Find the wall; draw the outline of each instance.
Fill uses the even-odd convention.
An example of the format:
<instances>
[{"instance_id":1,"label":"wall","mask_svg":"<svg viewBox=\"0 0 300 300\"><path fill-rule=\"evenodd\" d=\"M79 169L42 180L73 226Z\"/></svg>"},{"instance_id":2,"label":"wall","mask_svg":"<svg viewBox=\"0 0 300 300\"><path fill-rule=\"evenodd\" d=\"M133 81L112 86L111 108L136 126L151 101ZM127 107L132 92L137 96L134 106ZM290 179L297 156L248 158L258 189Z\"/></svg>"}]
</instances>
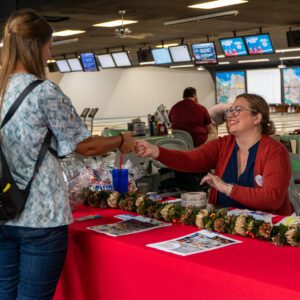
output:
<instances>
[{"instance_id":1,"label":"wall","mask_svg":"<svg viewBox=\"0 0 300 300\"><path fill-rule=\"evenodd\" d=\"M73 104L79 113L86 107L93 107L95 106L100 108L97 117L105 118L112 117L123 117L145 115L148 113L153 113L159 105L163 103L168 108L181 99L183 90L186 86L194 86L197 90L199 102L205 106L209 107L215 104L215 90L214 83L210 75L206 70L201 72L194 70L175 69L152 67L139 67L141 68L119 69L108 69L97 72L82 72L66 73L62 75L57 73L50 73L48 77L51 80L59 84L62 89L71 99Z\"/></svg>"}]
</instances>

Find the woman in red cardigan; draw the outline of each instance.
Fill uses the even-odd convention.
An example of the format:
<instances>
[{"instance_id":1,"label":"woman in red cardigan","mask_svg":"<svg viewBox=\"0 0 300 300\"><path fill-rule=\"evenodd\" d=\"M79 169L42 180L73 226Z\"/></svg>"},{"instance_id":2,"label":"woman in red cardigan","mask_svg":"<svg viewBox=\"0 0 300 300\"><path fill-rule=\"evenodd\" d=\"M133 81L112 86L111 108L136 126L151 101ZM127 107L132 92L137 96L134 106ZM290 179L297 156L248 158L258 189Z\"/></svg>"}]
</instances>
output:
<instances>
[{"instance_id":1,"label":"woman in red cardigan","mask_svg":"<svg viewBox=\"0 0 300 300\"><path fill-rule=\"evenodd\" d=\"M288 216L293 212L293 208L288 198L288 190L291 173L290 161L288 152L282 144L268 136L275 133L274 123L270 121L268 104L262 97L252 94L242 94L237 97L231 108L226 111L226 115L230 134L211 141L191 151L178 151L155 146L144 141L137 141L136 152L143 157L153 157L169 167L178 171L189 172L207 171L215 168L215 175L209 174L203 178L200 184L207 182L211 187L209 202L218 205L266 211Z\"/></svg>"}]
</instances>

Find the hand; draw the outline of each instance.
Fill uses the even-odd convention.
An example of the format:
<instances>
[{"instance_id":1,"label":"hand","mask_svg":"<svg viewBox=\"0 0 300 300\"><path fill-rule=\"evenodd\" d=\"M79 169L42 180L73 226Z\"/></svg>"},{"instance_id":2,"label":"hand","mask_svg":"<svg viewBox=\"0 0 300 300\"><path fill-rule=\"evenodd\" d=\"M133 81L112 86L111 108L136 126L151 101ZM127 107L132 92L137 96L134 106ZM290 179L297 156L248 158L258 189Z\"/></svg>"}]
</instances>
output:
<instances>
[{"instance_id":1,"label":"hand","mask_svg":"<svg viewBox=\"0 0 300 300\"><path fill-rule=\"evenodd\" d=\"M120 148L121 153L125 154L126 153L132 152L134 151L136 142L132 135L133 133L128 131L123 133L122 132L123 139L123 143L121 147Z\"/></svg>"},{"instance_id":2,"label":"hand","mask_svg":"<svg viewBox=\"0 0 300 300\"><path fill-rule=\"evenodd\" d=\"M212 187L216 189L218 191L222 193L224 193L228 196L230 194L232 187L226 183L221 179L217 176L210 173L207 174L207 175L203 177L200 183L200 185L204 184L206 182Z\"/></svg>"},{"instance_id":3,"label":"hand","mask_svg":"<svg viewBox=\"0 0 300 300\"><path fill-rule=\"evenodd\" d=\"M159 149L158 147L143 140L137 140L136 143L135 149L135 153L141 157L148 157L157 158L159 154Z\"/></svg>"}]
</instances>

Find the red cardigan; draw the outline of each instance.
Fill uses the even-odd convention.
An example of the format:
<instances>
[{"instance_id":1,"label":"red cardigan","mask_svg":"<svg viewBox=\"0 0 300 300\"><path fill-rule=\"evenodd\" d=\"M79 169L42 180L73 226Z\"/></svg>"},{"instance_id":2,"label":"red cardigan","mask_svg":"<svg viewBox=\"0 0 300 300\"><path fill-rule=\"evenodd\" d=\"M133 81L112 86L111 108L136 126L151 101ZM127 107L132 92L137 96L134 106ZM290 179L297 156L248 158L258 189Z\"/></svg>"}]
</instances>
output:
<instances>
[{"instance_id":1,"label":"red cardigan","mask_svg":"<svg viewBox=\"0 0 300 300\"><path fill-rule=\"evenodd\" d=\"M284 215L289 215L293 212L293 208L288 198L288 189L291 176L291 169L289 155L287 149L279 142L264 134L261 139L257 152L254 169L255 183L255 188L235 185L232 190L230 197L235 200L244 205L250 209L266 211ZM209 142L191 151L182 151L172 150L160 147L159 152L158 160L169 167L176 170L186 172L193 172L206 171L211 169L215 169L215 174L221 178L223 175L235 145L235 136L229 135ZM209 203L216 204L217 198L217 189L211 188L209 199Z\"/></svg>"}]
</instances>

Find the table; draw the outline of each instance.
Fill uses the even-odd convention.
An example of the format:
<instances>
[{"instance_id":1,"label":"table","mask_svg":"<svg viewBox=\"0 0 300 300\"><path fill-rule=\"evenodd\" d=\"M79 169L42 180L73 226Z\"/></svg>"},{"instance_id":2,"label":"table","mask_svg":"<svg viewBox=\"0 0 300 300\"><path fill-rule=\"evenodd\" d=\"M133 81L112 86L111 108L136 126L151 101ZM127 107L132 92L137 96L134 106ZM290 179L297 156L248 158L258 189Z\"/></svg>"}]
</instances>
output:
<instances>
[{"instance_id":1,"label":"table","mask_svg":"<svg viewBox=\"0 0 300 300\"><path fill-rule=\"evenodd\" d=\"M196 227L177 224L172 226L120 237L112 237L87 230L87 226L117 222L113 215L127 213L120 210L109 209L103 210L93 208L81 207L74 213L75 217L98 213L102 215L102 219L96 219L83 222L76 222L69 226L69 247L65 266L57 288L54 300L142 300L213 299L231 299L280 300L284 299L293 300L300 300L300 249L291 246L279 247L267 242L236 236L230 236L244 242L242 243L199 254L183 257L144 246L147 244L177 237L197 231Z\"/></svg>"}]
</instances>

